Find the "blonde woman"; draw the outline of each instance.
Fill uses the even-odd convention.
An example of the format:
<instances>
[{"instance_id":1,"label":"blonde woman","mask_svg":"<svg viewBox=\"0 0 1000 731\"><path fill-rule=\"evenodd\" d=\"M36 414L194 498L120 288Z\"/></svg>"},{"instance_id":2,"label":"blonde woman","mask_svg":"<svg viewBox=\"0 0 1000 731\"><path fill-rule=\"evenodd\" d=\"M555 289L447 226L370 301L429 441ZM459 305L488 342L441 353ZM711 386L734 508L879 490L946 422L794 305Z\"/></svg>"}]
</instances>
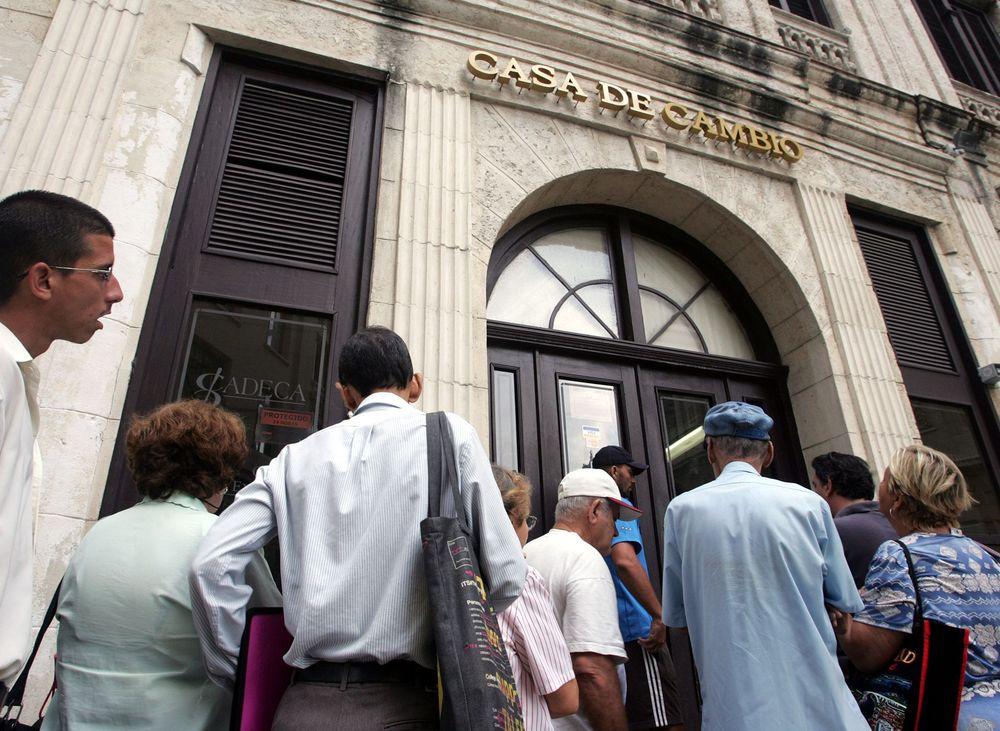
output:
<instances>
[{"instance_id":1,"label":"blonde woman","mask_svg":"<svg viewBox=\"0 0 1000 731\"><path fill-rule=\"evenodd\" d=\"M498 616L502 636L509 656L519 695L527 731L541 731L553 728L552 719L576 713L579 702L579 693L570 655L554 613L549 592L542 577L529 566L523 590L519 598ZM531 484L524 475L493 465L493 474L503 497L504 506L523 547L536 519L530 513Z\"/></svg>"},{"instance_id":2,"label":"blonde woman","mask_svg":"<svg viewBox=\"0 0 1000 731\"><path fill-rule=\"evenodd\" d=\"M960 533L958 517L973 504L962 473L948 456L922 445L913 445L893 453L878 490L879 507L897 531L912 557L925 616L949 625L970 629L968 657L958 728L962 731L1000 729L1000 566L985 548ZM902 547L890 540L877 549L861 592L866 607L855 616L834 614L834 627L850 660L863 672L878 672L894 658L912 629L915 604L915 593Z\"/></svg>"}]
</instances>

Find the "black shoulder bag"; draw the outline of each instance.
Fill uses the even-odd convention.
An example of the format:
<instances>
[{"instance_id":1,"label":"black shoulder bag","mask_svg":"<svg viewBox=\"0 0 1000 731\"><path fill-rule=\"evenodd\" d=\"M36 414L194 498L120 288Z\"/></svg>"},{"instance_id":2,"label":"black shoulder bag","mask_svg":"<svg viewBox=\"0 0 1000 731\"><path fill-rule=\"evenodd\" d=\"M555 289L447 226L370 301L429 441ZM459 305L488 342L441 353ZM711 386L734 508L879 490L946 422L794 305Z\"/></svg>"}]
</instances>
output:
<instances>
[{"instance_id":1,"label":"black shoulder bag","mask_svg":"<svg viewBox=\"0 0 1000 731\"><path fill-rule=\"evenodd\" d=\"M441 728L447 731L523 731L524 727L513 675L494 612L486 594L475 550L475 541L466 517L459 489L452 434L444 412L426 414L428 471L428 517L421 522L422 551L438 661ZM456 517L443 517L442 506L449 497Z\"/></svg>"},{"instance_id":2,"label":"black shoulder bag","mask_svg":"<svg viewBox=\"0 0 1000 731\"><path fill-rule=\"evenodd\" d=\"M56 614L61 586L61 582L55 591L35 639L33 648L18 678L2 698L0 722L0 731L26 731L41 728L42 716L33 724L25 724L19 720L22 709L24 695L31 668L46 633Z\"/></svg>"}]
</instances>

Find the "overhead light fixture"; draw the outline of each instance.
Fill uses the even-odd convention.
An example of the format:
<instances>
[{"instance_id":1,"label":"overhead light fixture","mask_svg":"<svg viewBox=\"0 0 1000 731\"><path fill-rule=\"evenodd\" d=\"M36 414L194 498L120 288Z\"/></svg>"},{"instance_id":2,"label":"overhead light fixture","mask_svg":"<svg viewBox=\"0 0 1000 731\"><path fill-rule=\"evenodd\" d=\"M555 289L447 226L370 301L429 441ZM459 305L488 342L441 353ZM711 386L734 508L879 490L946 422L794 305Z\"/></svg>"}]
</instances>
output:
<instances>
[{"instance_id":1,"label":"overhead light fixture","mask_svg":"<svg viewBox=\"0 0 1000 731\"><path fill-rule=\"evenodd\" d=\"M993 386L1000 383L1000 363L992 363L982 367L978 371L981 381L988 386Z\"/></svg>"}]
</instances>

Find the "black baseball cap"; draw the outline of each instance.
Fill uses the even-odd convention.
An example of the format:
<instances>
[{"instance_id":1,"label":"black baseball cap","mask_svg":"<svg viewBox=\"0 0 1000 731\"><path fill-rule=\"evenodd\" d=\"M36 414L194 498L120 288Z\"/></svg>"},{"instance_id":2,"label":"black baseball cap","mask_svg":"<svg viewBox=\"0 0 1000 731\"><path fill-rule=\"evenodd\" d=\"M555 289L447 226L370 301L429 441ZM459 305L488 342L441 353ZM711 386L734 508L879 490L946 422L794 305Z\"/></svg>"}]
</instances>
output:
<instances>
[{"instance_id":1,"label":"black baseball cap","mask_svg":"<svg viewBox=\"0 0 1000 731\"><path fill-rule=\"evenodd\" d=\"M630 467L635 475L640 474L648 469L649 465L634 460L631 454L621 447L614 445L610 445L602 448L595 454L592 460L592 468L600 468L618 465L626 465Z\"/></svg>"}]
</instances>

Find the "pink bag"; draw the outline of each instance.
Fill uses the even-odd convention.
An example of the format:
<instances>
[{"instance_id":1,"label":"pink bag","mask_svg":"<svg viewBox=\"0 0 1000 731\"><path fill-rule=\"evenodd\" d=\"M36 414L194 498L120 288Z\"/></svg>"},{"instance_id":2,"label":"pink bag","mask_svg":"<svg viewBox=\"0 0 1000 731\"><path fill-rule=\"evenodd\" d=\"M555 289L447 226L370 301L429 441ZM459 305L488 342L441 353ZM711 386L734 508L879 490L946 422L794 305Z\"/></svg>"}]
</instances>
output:
<instances>
[{"instance_id":1,"label":"pink bag","mask_svg":"<svg viewBox=\"0 0 1000 731\"><path fill-rule=\"evenodd\" d=\"M277 607L250 609L248 613L238 663L231 716L230 731L270 731L279 702L293 679L294 668L284 663L283 657L291 645L293 639L285 627L282 608Z\"/></svg>"}]
</instances>

